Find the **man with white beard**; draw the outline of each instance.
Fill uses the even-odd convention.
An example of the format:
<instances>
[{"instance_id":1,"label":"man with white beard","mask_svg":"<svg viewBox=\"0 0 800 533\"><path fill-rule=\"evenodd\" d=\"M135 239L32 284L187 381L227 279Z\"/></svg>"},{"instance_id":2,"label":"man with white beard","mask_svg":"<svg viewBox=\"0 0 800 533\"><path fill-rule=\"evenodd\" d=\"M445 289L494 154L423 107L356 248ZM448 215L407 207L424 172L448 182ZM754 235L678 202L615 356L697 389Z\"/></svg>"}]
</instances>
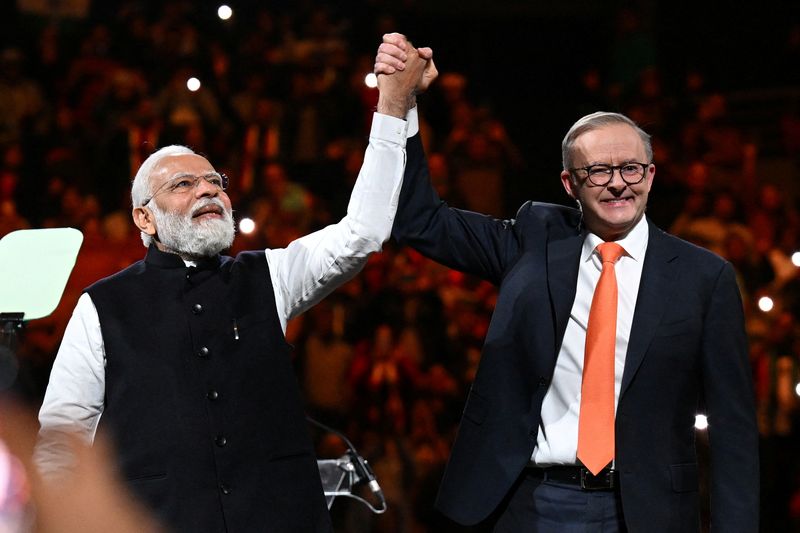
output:
<instances>
[{"instance_id":1,"label":"man with white beard","mask_svg":"<svg viewBox=\"0 0 800 533\"><path fill-rule=\"evenodd\" d=\"M63 437L67 432L92 443L98 430L108 432L116 449L120 472L132 492L172 531L330 531L331 525L291 363L291 349L284 336L287 321L301 313L356 274L390 235L404 171L406 138L417 133L417 124L403 120L413 103L416 86L426 87L436 75L432 62L414 54L402 75L379 78L380 98L362 168L354 187L346 215L340 222L291 242L286 248L243 252L232 258L219 254L233 243L234 227L226 177L216 171L208 160L185 147L169 146L154 153L140 166L132 185L133 219L148 250L145 259L88 287L80 298L59 349L39 416L41 428L36 457L40 470L51 476L70 470ZM420 54L430 59L429 49Z\"/></svg>"}]
</instances>

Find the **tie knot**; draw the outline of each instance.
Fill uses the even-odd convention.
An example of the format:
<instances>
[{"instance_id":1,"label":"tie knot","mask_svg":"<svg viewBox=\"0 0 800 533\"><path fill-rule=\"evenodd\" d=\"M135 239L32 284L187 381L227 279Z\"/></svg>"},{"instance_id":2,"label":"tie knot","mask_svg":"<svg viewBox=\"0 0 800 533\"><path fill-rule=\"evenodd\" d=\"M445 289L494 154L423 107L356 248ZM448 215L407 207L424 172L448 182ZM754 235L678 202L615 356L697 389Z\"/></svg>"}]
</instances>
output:
<instances>
[{"instance_id":1,"label":"tie knot","mask_svg":"<svg viewBox=\"0 0 800 533\"><path fill-rule=\"evenodd\" d=\"M614 264L625 252L623 247L615 242L605 242L597 246L597 250L603 263L609 262Z\"/></svg>"}]
</instances>

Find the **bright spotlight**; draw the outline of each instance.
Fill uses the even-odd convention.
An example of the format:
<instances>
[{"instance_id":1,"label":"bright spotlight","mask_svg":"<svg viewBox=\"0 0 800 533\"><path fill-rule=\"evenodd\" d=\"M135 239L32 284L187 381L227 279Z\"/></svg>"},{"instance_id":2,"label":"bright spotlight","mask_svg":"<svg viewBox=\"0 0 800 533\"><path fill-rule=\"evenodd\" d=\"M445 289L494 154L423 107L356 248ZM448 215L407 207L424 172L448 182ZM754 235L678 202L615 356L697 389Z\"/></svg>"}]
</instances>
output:
<instances>
[{"instance_id":1,"label":"bright spotlight","mask_svg":"<svg viewBox=\"0 0 800 533\"><path fill-rule=\"evenodd\" d=\"M228 5L224 5L219 6L217 13L219 18L222 20L226 20L230 19L233 13L232 9Z\"/></svg>"},{"instance_id":2,"label":"bright spotlight","mask_svg":"<svg viewBox=\"0 0 800 533\"><path fill-rule=\"evenodd\" d=\"M376 88L377 86L377 77L374 73L370 73L365 76L364 81L365 85L370 88Z\"/></svg>"},{"instance_id":3,"label":"bright spotlight","mask_svg":"<svg viewBox=\"0 0 800 533\"><path fill-rule=\"evenodd\" d=\"M188 89L189 90L193 92L197 91L201 87L201 83L199 79L195 77L190 77L187 81L186 85Z\"/></svg>"},{"instance_id":4,"label":"bright spotlight","mask_svg":"<svg viewBox=\"0 0 800 533\"><path fill-rule=\"evenodd\" d=\"M706 415L701 414L697 414L696 416L695 423L695 428L698 430L703 430L707 429L708 425L708 421Z\"/></svg>"},{"instance_id":5,"label":"bright spotlight","mask_svg":"<svg viewBox=\"0 0 800 533\"><path fill-rule=\"evenodd\" d=\"M800 396L800 383L798 383L795 388L795 391L798 396Z\"/></svg>"},{"instance_id":6,"label":"bright spotlight","mask_svg":"<svg viewBox=\"0 0 800 533\"><path fill-rule=\"evenodd\" d=\"M240 231L244 234L248 234L252 233L255 229L255 223L252 219L248 218L242 218L239 223L239 227Z\"/></svg>"},{"instance_id":7,"label":"bright spotlight","mask_svg":"<svg viewBox=\"0 0 800 533\"><path fill-rule=\"evenodd\" d=\"M774 301L769 296L764 296L758 299L758 306L760 310L764 312L768 312L772 310L774 306Z\"/></svg>"},{"instance_id":8,"label":"bright spotlight","mask_svg":"<svg viewBox=\"0 0 800 533\"><path fill-rule=\"evenodd\" d=\"M792 253L791 259L792 263L797 267L800 267L800 251L799 251Z\"/></svg>"}]
</instances>

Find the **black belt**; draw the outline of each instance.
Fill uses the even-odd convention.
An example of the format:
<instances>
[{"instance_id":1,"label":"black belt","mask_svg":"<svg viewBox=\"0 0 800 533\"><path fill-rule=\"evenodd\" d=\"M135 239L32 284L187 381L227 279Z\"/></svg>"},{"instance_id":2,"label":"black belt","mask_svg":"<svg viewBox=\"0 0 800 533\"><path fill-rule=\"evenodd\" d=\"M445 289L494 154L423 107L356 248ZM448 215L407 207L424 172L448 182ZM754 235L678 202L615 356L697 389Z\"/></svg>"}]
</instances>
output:
<instances>
[{"instance_id":1,"label":"black belt","mask_svg":"<svg viewBox=\"0 0 800 533\"><path fill-rule=\"evenodd\" d=\"M618 471L610 468L606 468L600 471L596 476L583 466L563 465L558 465L547 467L528 467L528 474L541 479L547 481L578 486L584 490L612 490L618 486Z\"/></svg>"}]
</instances>

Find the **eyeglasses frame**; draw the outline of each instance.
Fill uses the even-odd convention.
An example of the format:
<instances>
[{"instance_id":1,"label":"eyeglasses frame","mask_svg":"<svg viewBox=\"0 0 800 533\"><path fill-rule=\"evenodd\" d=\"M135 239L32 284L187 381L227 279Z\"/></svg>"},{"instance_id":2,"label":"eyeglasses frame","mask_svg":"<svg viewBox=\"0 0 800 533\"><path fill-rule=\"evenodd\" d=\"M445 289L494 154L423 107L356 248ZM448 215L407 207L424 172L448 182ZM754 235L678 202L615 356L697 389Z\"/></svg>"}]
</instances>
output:
<instances>
[{"instance_id":1,"label":"eyeglasses frame","mask_svg":"<svg viewBox=\"0 0 800 533\"><path fill-rule=\"evenodd\" d=\"M620 177L625 184L629 186L636 185L642 182L645 178L648 169L653 163L653 161L645 163L634 161L630 161L620 165L596 164L583 167L571 168L567 170L574 176L580 179L587 180L593 185L600 187L605 187L613 180L614 170L618 171ZM611 170L608 180L603 183L596 183L591 177L591 169L596 167L603 167ZM641 177L635 181L628 181L623 175L622 168L631 165L637 165L642 168ZM586 176L582 178L575 173L578 171L586 171Z\"/></svg>"},{"instance_id":2,"label":"eyeglasses frame","mask_svg":"<svg viewBox=\"0 0 800 533\"><path fill-rule=\"evenodd\" d=\"M226 174L218 172L212 172L207 174L198 176L199 175L183 174L179 175L165 182L141 204L141 207L146 206L153 198L165 191L174 194L178 183L183 179L189 179L193 180L193 184L187 191L196 189L202 178L208 183L217 188L220 192L224 192L228 187L229 183L229 179ZM208 179L213 177L221 179L221 186L213 183Z\"/></svg>"}]
</instances>

